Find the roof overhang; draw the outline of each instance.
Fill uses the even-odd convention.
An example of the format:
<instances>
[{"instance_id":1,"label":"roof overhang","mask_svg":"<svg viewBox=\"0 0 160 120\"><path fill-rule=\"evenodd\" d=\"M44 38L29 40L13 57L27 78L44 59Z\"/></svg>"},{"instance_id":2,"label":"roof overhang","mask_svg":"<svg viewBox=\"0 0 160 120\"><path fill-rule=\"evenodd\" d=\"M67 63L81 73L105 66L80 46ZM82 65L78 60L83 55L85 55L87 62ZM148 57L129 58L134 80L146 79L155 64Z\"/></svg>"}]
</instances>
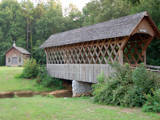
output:
<instances>
[{"instance_id":1,"label":"roof overhang","mask_svg":"<svg viewBox=\"0 0 160 120\"><path fill-rule=\"evenodd\" d=\"M4 54L7 55L5 54L9 51L13 48L14 48L21 53L23 54L30 55L30 53L26 54L27 53L23 53L17 49L16 49L17 48L13 46L9 48Z\"/></svg>"},{"instance_id":2,"label":"roof overhang","mask_svg":"<svg viewBox=\"0 0 160 120\"><path fill-rule=\"evenodd\" d=\"M144 12L140 13L123 17L112 20L107 21L102 23L95 24L93 25L80 28L52 35L39 47L42 48L46 48L58 46L73 44L84 42L87 42L97 40L115 38L125 36L132 36L134 33L139 24L144 20L142 19L146 19L148 26L150 26L150 27L152 31L146 32L146 30L145 32L146 27L144 27L145 29L138 29L140 30L135 32L137 32L151 35L152 36L158 38L160 37L160 32L154 22L151 18L147 12Z\"/></svg>"}]
</instances>

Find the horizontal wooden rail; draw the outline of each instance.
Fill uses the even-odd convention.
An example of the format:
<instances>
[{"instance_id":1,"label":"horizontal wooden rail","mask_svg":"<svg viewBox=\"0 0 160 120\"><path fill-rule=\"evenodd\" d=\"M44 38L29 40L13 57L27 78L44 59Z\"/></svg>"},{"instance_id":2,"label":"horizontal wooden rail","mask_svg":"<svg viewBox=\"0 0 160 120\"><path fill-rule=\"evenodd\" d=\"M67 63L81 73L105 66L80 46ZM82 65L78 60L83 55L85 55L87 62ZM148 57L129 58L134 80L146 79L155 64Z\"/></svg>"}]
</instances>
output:
<instances>
[{"instance_id":1,"label":"horizontal wooden rail","mask_svg":"<svg viewBox=\"0 0 160 120\"><path fill-rule=\"evenodd\" d=\"M160 66L147 65L146 66L147 70L149 71L156 72L160 72ZM130 68L135 69L139 67L140 66L133 66Z\"/></svg>"},{"instance_id":2,"label":"horizontal wooden rail","mask_svg":"<svg viewBox=\"0 0 160 120\"><path fill-rule=\"evenodd\" d=\"M146 64L147 70L155 72L160 72L160 66L147 65Z\"/></svg>"}]
</instances>

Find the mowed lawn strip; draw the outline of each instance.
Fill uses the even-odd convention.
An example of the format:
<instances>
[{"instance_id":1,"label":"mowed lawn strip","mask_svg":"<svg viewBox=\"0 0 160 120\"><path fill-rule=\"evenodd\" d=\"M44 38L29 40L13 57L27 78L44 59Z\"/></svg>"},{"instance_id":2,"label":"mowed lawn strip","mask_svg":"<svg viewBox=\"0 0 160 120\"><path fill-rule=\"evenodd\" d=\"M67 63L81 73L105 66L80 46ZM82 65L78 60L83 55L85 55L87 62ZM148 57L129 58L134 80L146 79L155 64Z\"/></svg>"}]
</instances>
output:
<instances>
[{"instance_id":1,"label":"mowed lawn strip","mask_svg":"<svg viewBox=\"0 0 160 120\"><path fill-rule=\"evenodd\" d=\"M14 77L17 73L21 73L23 69L23 67L0 67L0 92L16 91L31 90L33 89L33 85L34 81L33 80L21 79L14 78Z\"/></svg>"},{"instance_id":2,"label":"mowed lawn strip","mask_svg":"<svg viewBox=\"0 0 160 120\"><path fill-rule=\"evenodd\" d=\"M68 99L60 98L53 98L36 96L35 97L27 98L20 98L4 99L0 99L0 120L156 120L160 119L160 115L159 115L155 113L145 113L140 110L141 109L131 108L124 108L108 106L95 104L92 103L90 98L66 98Z\"/></svg>"}]
</instances>

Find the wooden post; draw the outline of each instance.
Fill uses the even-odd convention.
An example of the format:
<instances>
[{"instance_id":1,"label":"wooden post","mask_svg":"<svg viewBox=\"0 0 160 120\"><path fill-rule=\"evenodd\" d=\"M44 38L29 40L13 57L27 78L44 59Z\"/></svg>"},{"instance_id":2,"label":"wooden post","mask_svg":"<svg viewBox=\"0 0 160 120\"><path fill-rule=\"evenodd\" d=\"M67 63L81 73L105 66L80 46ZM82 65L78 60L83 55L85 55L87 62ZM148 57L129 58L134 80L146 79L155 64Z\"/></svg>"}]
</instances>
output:
<instances>
[{"instance_id":1,"label":"wooden post","mask_svg":"<svg viewBox=\"0 0 160 120\"><path fill-rule=\"evenodd\" d=\"M144 58L144 63L146 66L146 51L149 45L152 41L154 37L149 37L149 38L142 50L142 54Z\"/></svg>"},{"instance_id":2,"label":"wooden post","mask_svg":"<svg viewBox=\"0 0 160 120\"><path fill-rule=\"evenodd\" d=\"M149 45L152 41L154 37L150 37L147 41L144 47L145 51L147 49Z\"/></svg>"},{"instance_id":3,"label":"wooden post","mask_svg":"<svg viewBox=\"0 0 160 120\"><path fill-rule=\"evenodd\" d=\"M119 51L119 62L122 66L123 64L123 50L121 48Z\"/></svg>"},{"instance_id":4,"label":"wooden post","mask_svg":"<svg viewBox=\"0 0 160 120\"><path fill-rule=\"evenodd\" d=\"M144 59L144 61L143 61L146 66L146 50L142 50L142 55Z\"/></svg>"},{"instance_id":5,"label":"wooden post","mask_svg":"<svg viewBox=\"0 0 160 120\"><path fill-rule=\"evenodd\" d=\"M131 37L125 37L123 40L123 41L119 49L119 62L122 66L124 64L123 61L123 51L126 45L130 38Z\"/></svg>"}]
</instances>

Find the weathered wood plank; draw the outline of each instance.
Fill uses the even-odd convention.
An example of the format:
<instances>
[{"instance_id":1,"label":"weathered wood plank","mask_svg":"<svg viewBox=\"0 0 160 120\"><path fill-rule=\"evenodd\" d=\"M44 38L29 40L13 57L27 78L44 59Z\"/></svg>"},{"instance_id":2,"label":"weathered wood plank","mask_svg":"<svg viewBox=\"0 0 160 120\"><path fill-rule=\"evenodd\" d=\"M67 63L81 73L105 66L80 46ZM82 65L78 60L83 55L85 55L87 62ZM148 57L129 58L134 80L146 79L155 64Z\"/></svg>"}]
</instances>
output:
<instances>
[{"instance_id":1,"label":"weathered wood plank","mask_svg":"<svg viewBox=\"0 0 160 120\"><path fill-rule=\"evenodd\" d=\"M47 64L47 68L48 74L52 77L63 79L74 80L86 82L93 83L97 83L97 77L101 72L102 70L104 73L104 75L109 76L112 71L112 70L109 64Z\"/></svg>"}]
</instances>

